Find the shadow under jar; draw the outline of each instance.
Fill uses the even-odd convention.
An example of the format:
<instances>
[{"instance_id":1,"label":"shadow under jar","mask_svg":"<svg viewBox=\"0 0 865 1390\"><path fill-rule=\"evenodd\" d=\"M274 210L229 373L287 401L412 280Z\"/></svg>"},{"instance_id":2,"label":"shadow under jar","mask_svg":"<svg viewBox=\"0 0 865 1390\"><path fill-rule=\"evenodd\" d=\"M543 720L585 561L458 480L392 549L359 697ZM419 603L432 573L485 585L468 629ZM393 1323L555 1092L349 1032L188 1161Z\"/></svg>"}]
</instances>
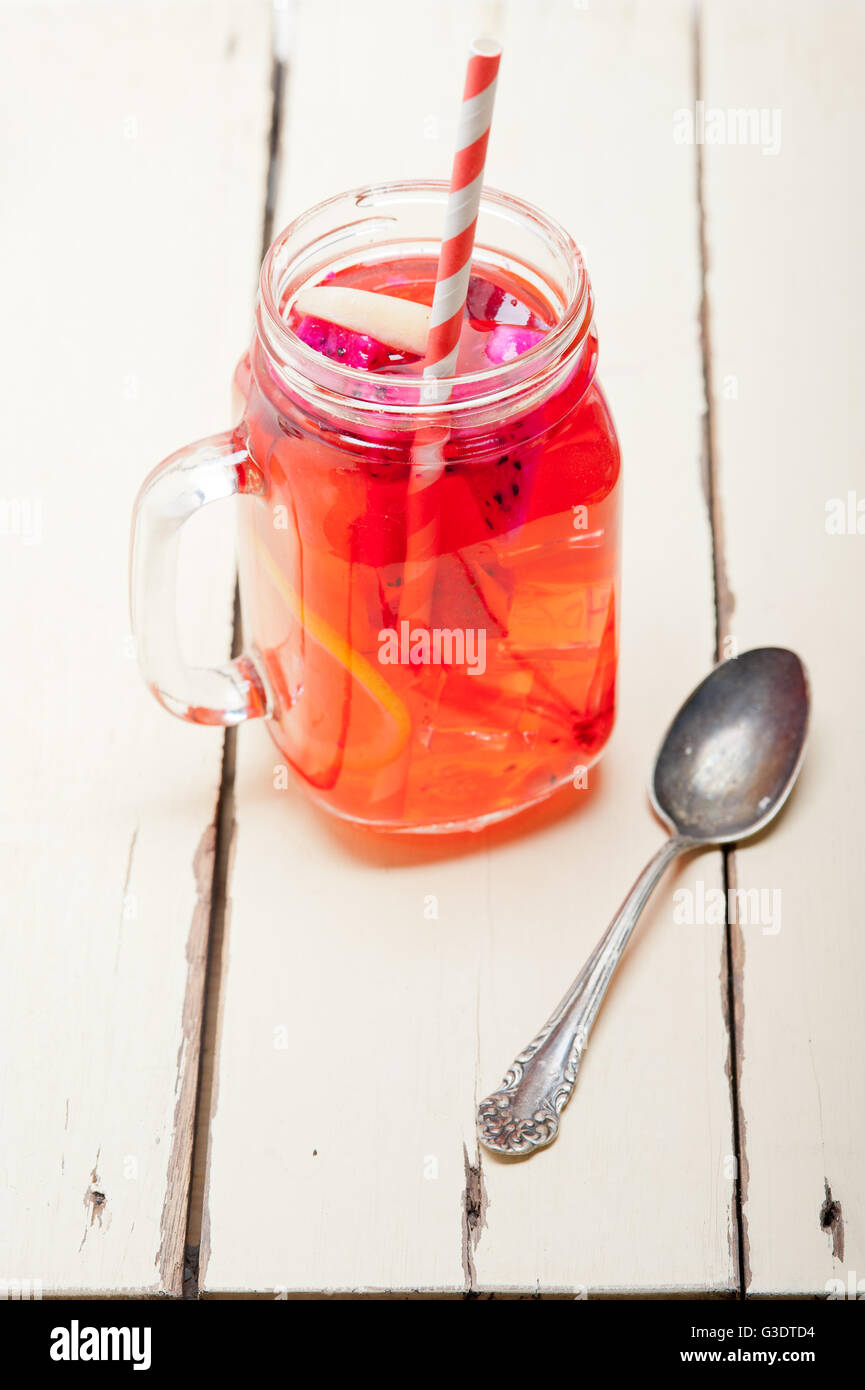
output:
<instances>
[{"instance_id":1,"label":"shadow under jar","mask_svg":"<svg viewBox=\"0 0 865 1390\"><path fill-rule=\"evenodd\" d=\"M227 723L262 714L286 764L320 805L349 821L397 831L476 829L542 800L599 757L614 720L619 598L620 454L611 415L596 378L597 348L590 284L577 247L562 228L525 202L488 189L482 198L472 270L551 327L526 351L496 364L472 357L446 382L430 383L417 374L358 369L317 352L290 329L290 302L306 283L348 282L431 303L447 185L406 181L334 197L303 215L277 237L263 264L253 343L235 374L241 425L165 461L142 489L133 562L133 598L142 664L153 691L172 712L196 722ZM186 478L202 502L239 493L239 586L247 654L215 672L190 671L181 662L173 629L167 641L146 577L164 547L167 476L199 467L208 477Z\"/></svg>"}]
</instances>

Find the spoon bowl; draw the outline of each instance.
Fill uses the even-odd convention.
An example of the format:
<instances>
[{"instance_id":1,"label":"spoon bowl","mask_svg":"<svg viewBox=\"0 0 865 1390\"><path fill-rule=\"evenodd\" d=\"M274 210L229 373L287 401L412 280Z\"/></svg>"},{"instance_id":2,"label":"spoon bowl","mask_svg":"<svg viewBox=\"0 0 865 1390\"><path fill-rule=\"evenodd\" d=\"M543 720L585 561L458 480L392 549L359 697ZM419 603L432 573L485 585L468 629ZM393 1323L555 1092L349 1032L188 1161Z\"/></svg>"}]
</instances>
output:
<instances>
[{"instance_id":1,"label":"spoon bowl","mask_svg":"<svg viewBox=\"0 0 865 1390\"><path fill-rule=\"evenodd\" d=\"M651 801L660 819L679 835L705 843L729 843L757 832L775 816L792 789L803 757L809 710L808 680L803 664L794 652L780 648L759 648L719 664L693 692L674 719L658 755L650 788Z\"/></svg>"}]
</instances>

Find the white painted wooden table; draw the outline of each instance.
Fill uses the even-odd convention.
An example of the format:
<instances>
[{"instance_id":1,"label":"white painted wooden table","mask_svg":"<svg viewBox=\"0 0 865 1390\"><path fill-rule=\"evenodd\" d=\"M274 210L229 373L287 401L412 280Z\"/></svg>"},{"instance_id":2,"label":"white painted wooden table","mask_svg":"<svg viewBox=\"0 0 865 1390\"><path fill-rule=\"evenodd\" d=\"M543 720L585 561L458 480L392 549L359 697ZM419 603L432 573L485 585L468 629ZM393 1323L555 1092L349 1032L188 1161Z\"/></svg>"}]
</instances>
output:
<instances>
[{"instance_id":1,"label":"white painted wooden table","mask_svg":"<svg viewBox=\"0 0 865 1390\"><path fill-rule=\"evenodd\" d=\"M827 530L827 503L865 498L863 196L865 4L860 0L707 0L696 22L688 0L503 0L496 4L391 0L296 0L271 10L266 0L54 4L5 0L1 258L5 443L0 491L4 745L0 828L3 1046L0 1292L36 1280L47 1293L292 1296L313 1293L822 1295L830 1278L865 1277L865 1100L858 869L862 838L865 535ZM627 473L621 696L617 733L586 797L453 845L377 840L327 821L294 792L272 790L273 748L260 724L231 736L170 721L139 682L125 613L128 521L138 482L162 454L227 425L229 373L247 340L263 235L324 194L383 176L448 174L464 42L478 30L496 31L506 45L487 178L543 205L572 228L584 247L597 296L602 374L620 428ZM661 836L643 790L657 742L680 699L721 656L764 643L798 648L814 680L813 739L800 787L772 833L727 857L707 851L672 872L651 903L599 1020L558 1142L528 1162L509 1164L477 1151L474 1105L545 1016ZM191 530L180 583L190 658L221 660L231 644L231 515L218 509ZM728 884L778 904L772 922L681 923L675 906Z\"/></svg>"}]
</instances>

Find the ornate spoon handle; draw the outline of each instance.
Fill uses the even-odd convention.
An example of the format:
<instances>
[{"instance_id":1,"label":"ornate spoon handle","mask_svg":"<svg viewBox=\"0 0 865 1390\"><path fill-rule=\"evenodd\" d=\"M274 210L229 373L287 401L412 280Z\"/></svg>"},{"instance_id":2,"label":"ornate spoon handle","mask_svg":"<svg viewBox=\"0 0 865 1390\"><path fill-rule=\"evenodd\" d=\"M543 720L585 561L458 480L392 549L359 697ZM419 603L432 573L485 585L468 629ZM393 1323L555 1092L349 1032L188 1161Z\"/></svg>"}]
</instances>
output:
<instances>
[{"instance_id":1,"label":"ornate spoon handle","mask_svg":"<svg viewBox=\"0 0 865 1390\"><path fill-rule=\"evenodd\" d=\"M549 1144L557 1135L560 1114L573 1091L578 1067L591 1029L611 979L646 902L667 866L676 856L695 846L696 840L674 835L660 848L637 879L605 933L568 991L535 1039L516 1058L498 1090L481 1102L478 1111L479 1140L489 1149L508 1155L522 1155Z\"/></svg>"}]
</instances>

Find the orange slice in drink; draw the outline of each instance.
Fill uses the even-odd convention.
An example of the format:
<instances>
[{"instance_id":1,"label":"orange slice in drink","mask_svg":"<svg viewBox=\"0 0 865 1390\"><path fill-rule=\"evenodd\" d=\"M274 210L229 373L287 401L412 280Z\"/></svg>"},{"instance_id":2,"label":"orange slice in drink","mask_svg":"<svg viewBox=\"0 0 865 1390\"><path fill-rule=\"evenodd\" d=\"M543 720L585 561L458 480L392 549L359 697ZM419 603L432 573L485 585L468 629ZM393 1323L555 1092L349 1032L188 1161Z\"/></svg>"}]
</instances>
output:
<instances>
[{"instance_id":1,"label":"orange slice in drink","mask_svg":"<svg viewBox=\"0 0 865 1390\"><path fill-rule=\"evenodd\" d=\"M344 760L353 771L381 767L397 758L406 746L411 730L411 720L406 706L380 672L362 655L354 649L344 636L311 609L289 582L261 537L253 532L252 541L260 564L307 636L342 667L384 718L377 721L378 731Z\"/></svg>"}]
</instances>

